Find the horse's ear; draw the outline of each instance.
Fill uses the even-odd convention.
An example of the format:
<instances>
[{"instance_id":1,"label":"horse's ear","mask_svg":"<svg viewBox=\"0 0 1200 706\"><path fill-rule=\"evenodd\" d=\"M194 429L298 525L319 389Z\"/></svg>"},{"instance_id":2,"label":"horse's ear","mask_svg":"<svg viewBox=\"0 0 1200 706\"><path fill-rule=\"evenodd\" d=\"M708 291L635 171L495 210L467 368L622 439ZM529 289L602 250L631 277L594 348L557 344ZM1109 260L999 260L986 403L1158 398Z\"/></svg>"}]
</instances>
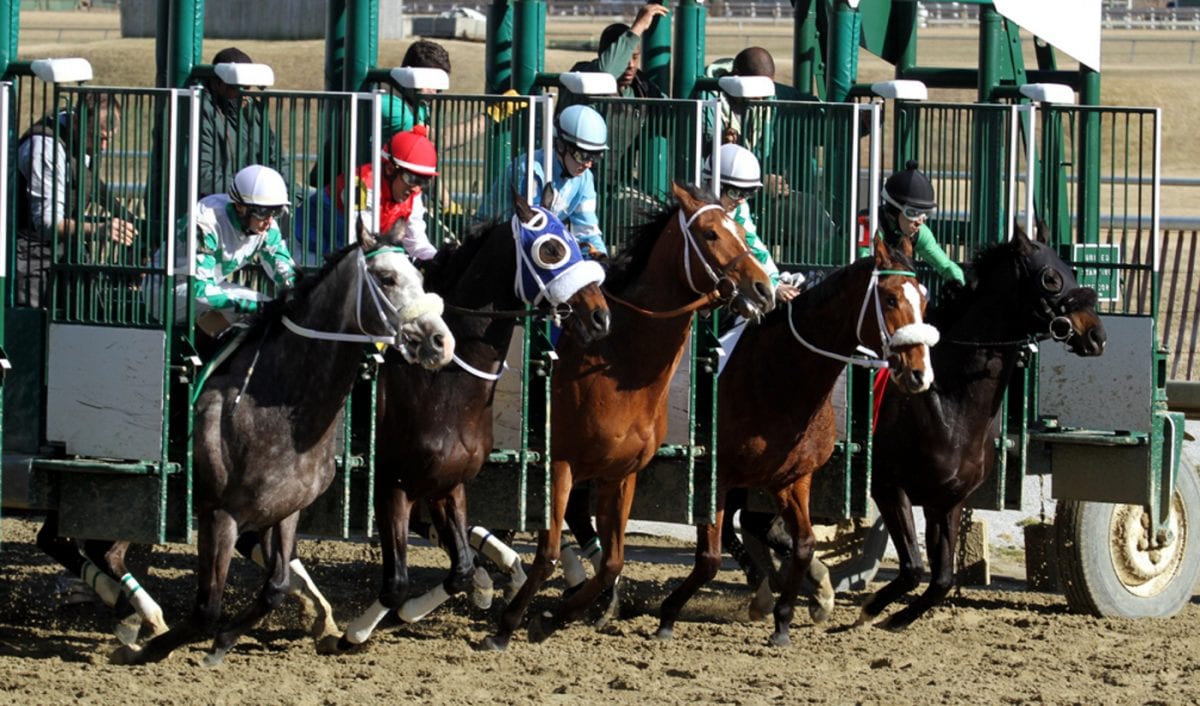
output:
<instances>
[{"instance_id":1,"label":"horse's ear","mask_svg":"<svg viewBox=\"0 0 1200 706\"><path fill-rule=\"evenodd\" d=\"M1043 244L1049 245L1049 229L1046 224L1042 219L1038 218L1035 221L1035 236L1037 241Z\"/></svg>"},{"instance_id":2,"label":"horse's ear","mask_svg":"<svg viewBox=\"0 0 1200 706\"><path fill-rule=\"evenodd\" d=\"M695 210L696 206L695 200L684 185L678 181L672 182L672 193L675 199L684 210L691 212Z\"/></svg>"},{"instance_id":3,"label":"horse's ear","mask_svg":"<svg viewBox=\"0 0 1200 706\"><path fill-rule=\"evenodd\" d=\"M874 239L874 257L877 269L892 269L892 257L890 249L885 240L882 236L876 235Z\"/></svg>"},{"instance_id":4,"label":"horse's ear","mask_svg":"<svg viewBox=\"0 0 1200 706\"><path fill-rule=\"evenodd\" d=\"M529 223L533 216L533 210L522 192L514 188L512 194L514 209L514 213L522 223ZM543 199L542 203L547 203L545 194L543 194ZM548 189L552 188L550 184L546 184Z\"/></svg>"},{"instance_id":5,"label":"horse's ear","mask_svg":"<svg viewBox=\"0 0 1200 706\"><path fill-rule=\"evenodd\" d=\"M1022 251L1026 251L1030 250L1033 242L1025 231L1020 222L1019 221L1015 223L1013 230L1013 239L1018 245ZM1042 240L1040 236L1038 240ZM1039 236L1041 235L1039 231Z\"/></svg>"},{"instance_id":6,"label":"horse's ear","mask_svg":"<svg viewBox=\"0 0 1200 706\"><path fill-rule=\"evenodd\" d=\"M367 228L361 213L359 213L356 223L356 229L357 239L362 249L367 251L375 249L378 243L376 235Z\"/></svg>"}]
</instances>

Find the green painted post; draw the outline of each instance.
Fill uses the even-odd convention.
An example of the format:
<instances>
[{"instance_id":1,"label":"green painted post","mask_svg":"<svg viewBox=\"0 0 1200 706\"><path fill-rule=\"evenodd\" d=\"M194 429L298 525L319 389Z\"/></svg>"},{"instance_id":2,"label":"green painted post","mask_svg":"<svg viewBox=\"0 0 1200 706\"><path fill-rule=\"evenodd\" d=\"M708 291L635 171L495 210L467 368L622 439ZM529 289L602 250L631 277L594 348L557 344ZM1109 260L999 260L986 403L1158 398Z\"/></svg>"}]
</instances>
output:
<instances>
[{"instance_id":1,"label":"green painted post","mask_svg":"<svg viewBox=\"0 0 1200 706\"><path fill-rule=\"evenodd\" d=\"M704 73L705 37L703 30L706 18L706 8L696 0L680 0L676 13L675 34L678 51L673 69L673 98L692 99L696 81Z\"/></svg>"},{"instance_id":2,"label":"green painted post","mask_svg":"<svg viewBox=\"0 0 1200 706\"><path fill-rule=\"evenodd\" d=\"M346 0L328 0L325 66L325 90L330 91L342 91L344 67L346 56Z\"/></svg>"},{"instance_id":3,"label":"green painted post","mask_svg":"<svg viewBox=\"0 0 1200 706\"><path fill-rule=\"evenodd\" d=\"M0 19L3 24L0 28L0 62L4 62L0 66L0 76L7 76L9 66L16 58L18 50L20 0L3 0L4 14Z\"/></svg>"},{"instance_id":4,"label":"green painted post","mask_svg":"<svg viewBox=\"0 0 1200 706\"><path fill-rule=\"evenodd\" d=\"M158 39L158 45L163 48L165 59L165 71L159 76L166 81L159 87L172 88L182 87L186 85L196 65L202 62L204 17L205 11L204 0L175 0L171 2L164 0L160 2L160 22L164 12L169 16L167 32Z\"/></svg>"},{"instance_id":5,"label":"green painted post","mask_svg":"<svg viewBox=\"0 0 1200 706\"><path fill-rule=\"evenodd\" d=\"M532 92L537 75L544 71L544 57L546 4L544 0L516 0L513 4L514 17L513 28L513 44L514 50L512 72L512 86L518 93L527 94Z\"/></svg>"},{"instance_id":6,"label":"green painted post","mask_svg":"<svg viewBox=\"0 0 1200 706\"><path fill-rule=\"evenodd\" d=\"M796 0L793 19L794 31L793 58L794 74L793 85L798 90L807 94L813 94L814 81L821 54L817 39L815 2L811 0Z\"/></svg>"},{"instance_id":7,"label":"green painted post","mask_svg":"<svg viewBox=\"0 0 1200 706\"><path fill-rule=\"evenodd\" d=\"M378 0L364 0L347 3L346 8L345 32L345 59L343 67L341 91L359 91L363 89L367 74L375 65L377 59L376 30L378 23Z\"/></svg>"},{"instance_id":8,"label":"green painted post","mask_svg":"<svg viewBox=\"0 0 1200 706\"><path fill-rule=\"evenodd\" d=\"M512 86L513 57L513 13L511 5L505 0L494 0L488 8L485 68L485 93L501 94Z\"/></svg>"},{"instance_id":9,"label":"green painted post","mask_svg":"<svg viewBox=\"0 0 1200 706\"><path fill-rule=\"evenodd\" d=\"M654 85L663 88L670 86L671 72L671 34L670 29L671 13L662 18L656 19L642 37L642 69Z\"/></svg>"},{"instance_id":10,"label":"green painted post","mask_svg":"<svg viewBox=\"0 0 1200 706\"><path fill-rule=\"evenodd\" d=\"M972 243L983 244L999 241L1006 230L1003 226L1007 218L1003 175L1007 169L1004 151L1000 147L1006 140L1004 119L1000 111L978 111L974 118L973 161L975 166L971 175L971 208L969 237ZM977 97L980 103L992 103L1000 82L1001 64L1005 47L1004 19L992 5L981 5L979 14L980 30Z\"/></svg>"},{"instance_id":11,"label":"green painted post","mask_svg":"<svg viewBox=\"0 0 1200 706\"><path fill-rule=\"evenodd\" d=\"M1078 221L1076 242L1090 244L1099 243L1100 226L1099 222L1100 206L1101 145L1100 141L1101 133L1100 115L1094 111L1080 112L1078 130L1078 143L1076 147L1077 166L1075 173L1078 180L1076 210ZM1100 105L1100 73L1081 65L1081 105Z\"/></svg>"},{"instance_id":12,"label":"green painted post","mask_svg":"<svg viewBox=\"0 0 1200 706\"><path fill-rule=\"evenodd\" d=\"M908 38L895 64L895 74L898 79L903 77L907 71L917 66L918 29L917 3L897 3L892 6L892 16L896 26L907 27Z\"/></svg>"},{"instance_id":13,"label":"green painted post","mask_svg":"<svg viewBox=\"0 0 1200 706\"><path fill-rule=\"evenodd\" d=\"M860 23L856 1L852 6L850 0L839 0L836 4L833 20L830 24L830 44L832 48L828 70L828 85L825 99L831 102L844 102L856 79Z\"/></svg>"}]
</instances>

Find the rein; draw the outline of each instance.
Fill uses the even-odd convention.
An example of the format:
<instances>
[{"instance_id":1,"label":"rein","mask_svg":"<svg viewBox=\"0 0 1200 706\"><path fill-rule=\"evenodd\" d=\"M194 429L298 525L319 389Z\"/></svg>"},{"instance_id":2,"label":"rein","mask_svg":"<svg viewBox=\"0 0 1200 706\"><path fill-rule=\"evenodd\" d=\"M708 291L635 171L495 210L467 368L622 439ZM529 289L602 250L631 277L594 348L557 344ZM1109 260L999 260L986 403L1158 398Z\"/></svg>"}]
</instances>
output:
<instances>
[{"instance_id":1,"label":"rein","mask_svg":"<svg viewBox=\"0 0 1200 706\"><path fill-rule=\"evenodd\" d=\"M719 291L719 284L726 279L725 275L743 259L751 255L749 249L742 242L742 251L723 267L719 276L709 264L701 251L690 229L691 224L705 211L717 209L725 212L719 204L707 204L698 209L686 220L682 208L677 211L679 225L684 238L683 257L688 286L701 297L685 305L668 311L654 311L643 308L618 296L605 287L601 289L609 300L621 305L642 316L653 319L668 319L687 315L726 299ZM715 288L704 293L695 286L691 265L693 251L697 255L706 273L712 280Z\"/></svg>"},{"instance_id":2,"label":"rein","mask_svg":"<svg viewBox=\"0 0 1200 706\"><path fill-rule=\"evenodd\" d=\"M915 272L904 270L883 270L873 269L860 310L856 326L856 334L859 344L858 349L866 353L868 357L849 356L822 349L807 341L796 328L792 313L792 302L788 301L788 324L793 337L803 346L811 352L847 364L870 368L888 368L887 356L890 352L892 336L887 333L878 291L878 281L880 277L894 275L912 277L916 277ZM861 339L862 326L865 318L869 303L873 298L875 305L876 323L879 327L883 350L882 356L865 347Z\"/></svg>"}]
</instances>

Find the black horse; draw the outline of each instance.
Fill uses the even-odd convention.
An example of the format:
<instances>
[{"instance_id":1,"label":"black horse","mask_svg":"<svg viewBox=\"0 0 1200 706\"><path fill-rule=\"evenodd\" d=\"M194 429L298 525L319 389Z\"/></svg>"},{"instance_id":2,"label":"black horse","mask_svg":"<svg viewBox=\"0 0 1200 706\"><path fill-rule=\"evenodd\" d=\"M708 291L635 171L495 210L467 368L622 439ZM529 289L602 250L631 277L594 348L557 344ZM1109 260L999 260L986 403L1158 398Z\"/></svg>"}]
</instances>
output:
<instances>
[{"instance_id":1,"label":"black horse","mask_svg":"<svg viewBox=\"0 0 1200 706\"><path fill-rule=\"evenodd\" d=\"M126 663L159 662L180 646L201 639L218 625L230 558L239 535L256 531L269 574L256 600L216 635L212 651L204 660L208 665L219 664L230 647L281 602L290 585L299 513L326 489L333 478L335 437L344 403L359 374L363 343L388 340L404 353L406 360L434 369L450 362L454 339L441 317L442 299L421 289L420 275L399 248L383 246L359 225L359 242L331 255L321 273L305 279L255 325L223 371L208 380L196 404L195 473L195 511L197 516L198 590L194 610L185 622L150 640L143 649L127 645L113 654L113 662Z\"/></svg>"},{"instance_id":2,"label":"black horse","mask_svg":"<svg viewBox=\"0 0 1200 706\"><path fill-rule=\"evenodd\" d=\"M903 629L944 598L953 583L953 553L966 500L992 472L1004 394L1022 351L1033 341L1054 338L1080 357L1101 355L1107 336L1096 310L1096 291L1079 286L1071 270L1047 244L1040 227L1033 241L1018 227L1013 239L979 253L969 271L967 287L931 310L928 320L941 331L941 343L933 350L934 388L925 395L887 394L883 399L875 433L871 492L900 558L899 575L865 602L859 623L873 621L891 602L920 585L923 568L912 516L912 505L922 505L926 520L926 546L931 567L931 581L924 594L886 620L887 628Z\"/></svg>"},{"instance_id":3,"label":"black horse","mask_svg":"<svg viewBox=\"0 0 1200 706\"><path fill-rule=\"evenodd\" d=\"M379 621L392 609L408 622L418 620L451 595L465 591L471 583L473 565L469 543L464 485L479 473L493 447L493 399L517 320L533 312L528 306L566 305L571 313L564 323L577 340L588 342L607 336L610 318L607 303L599 285L605 276L600 263L583 260L577 242L549 210L530 207L518 194L515 199L515 219L482 228L456 248L445 248L425 267L426 287L442 295L447 303L446 319L456 339L455 363L435 372L401 364L385 364L380 375L375 506L383 559L383 581L378 600L348 626L337 647L343 650L366 641ZM452 566L444 583L428 593L406 601L410 589L405 552L413 507L423 499L429 508L435 536L450 556Z\"/></svg>"}]
</instances>

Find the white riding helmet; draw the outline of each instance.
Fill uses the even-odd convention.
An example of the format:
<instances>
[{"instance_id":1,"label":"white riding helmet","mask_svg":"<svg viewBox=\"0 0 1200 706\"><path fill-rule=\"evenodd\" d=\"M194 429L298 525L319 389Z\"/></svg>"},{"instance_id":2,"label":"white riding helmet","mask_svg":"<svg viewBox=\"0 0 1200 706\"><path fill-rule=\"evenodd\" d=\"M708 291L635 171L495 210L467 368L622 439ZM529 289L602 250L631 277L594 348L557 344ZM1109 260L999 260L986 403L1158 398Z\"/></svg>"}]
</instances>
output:
<instances>
[{"instance_id":1,"label":"white riding helmet","mask_svg":"<svg viewBox=\"0 0 1200 706\"><path fill-rule=\"evenodd\" d=\"M761 168L758 160L750 150L737 144L729 143L722 145L720 149L720 177L723 184L745 189L757 188L763 185L761 178ZM712 169L711 156L705 160L703 170L705 175L710 181L712 178Z\"/></svg>"},{"instance_id":2,"label":"white riding helmet","mask_svg":"<svg viewBox=\"0 0 1200 706\"><path fill-rule=\"evenodd\" d=\"M558 132L560 137L584 150L598 152L607 150L607 126L602 116L594 109L589 106L576 104L563 109L558 118Z\"/></svg>"},{"instance_id":3,"label":"white riding helmet","mask_svg":"<svg viewBox=\"0 0 1200 706\"><path fill-rule=\"evenodd\" d=\"M260 165L250 165L238 171L229 187L228 194L235 203L244 205L268 207L286 207L290 202L286 185L281 175L272 168Z\"/></svg>"}]
</instances>

